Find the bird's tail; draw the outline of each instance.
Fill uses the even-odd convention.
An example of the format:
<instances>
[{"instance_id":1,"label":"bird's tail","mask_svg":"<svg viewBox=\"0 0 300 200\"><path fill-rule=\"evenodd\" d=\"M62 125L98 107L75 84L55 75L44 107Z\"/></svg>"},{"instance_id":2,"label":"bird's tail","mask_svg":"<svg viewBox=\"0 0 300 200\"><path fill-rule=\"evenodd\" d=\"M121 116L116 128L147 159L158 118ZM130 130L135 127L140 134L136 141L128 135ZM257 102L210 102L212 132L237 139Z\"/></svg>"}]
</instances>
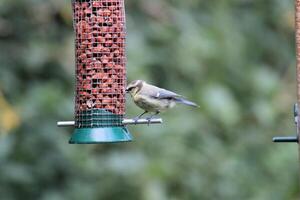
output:
<instances>
[{"instance_id":1,"label":"bird's tail","mask_svg":"<svg viewBox=\"0 0 300 200\"><path fill-rule=\"evenodd\" d=\"M179 103L190 106L194 107L198 107L200 106L195 103L185 99L181 98L177 98L179 97L173 99L178 103Z\"/></svg>"}]
</instances>

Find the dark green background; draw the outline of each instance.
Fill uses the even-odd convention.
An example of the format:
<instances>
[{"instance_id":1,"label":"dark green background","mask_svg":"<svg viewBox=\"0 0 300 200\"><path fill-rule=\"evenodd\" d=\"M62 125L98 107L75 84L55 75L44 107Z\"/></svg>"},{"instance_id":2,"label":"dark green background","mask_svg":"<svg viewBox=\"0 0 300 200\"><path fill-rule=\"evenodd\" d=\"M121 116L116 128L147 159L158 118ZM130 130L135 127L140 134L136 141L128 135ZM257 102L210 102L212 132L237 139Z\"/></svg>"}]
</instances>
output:
<instances>
[{"instance_id":1,"label":"dark green background","mask_svg":"<svg viewBox=\"0 0 300 200\"><path fill-rule=\"evenodd\" d=\"M126 0L127 34L128 80L141 79L181 94L201 105L199 109L179 106L163 115L164 125L134 126L128 127L135 138L133 143L101 145L69 145L68 141L72 132L72 128L56 128L56 120L73 120L74 84L74 39L70 1L56 0L0 0L0 91L20 120L13 129L0 129L0 199L7 200L23 199L58 200L68 199L77 200L120 200L199 200L291 200L299 198L297 144L273 144L271 138L276 135L295 135L292 113L292 106L296 99L294 29L294 8L292 0L138 0ZM127 98L127 117L133 117L142 112ZM0 117L6 118L5 113L0 110Z\"/></svg>"}]
</instances>

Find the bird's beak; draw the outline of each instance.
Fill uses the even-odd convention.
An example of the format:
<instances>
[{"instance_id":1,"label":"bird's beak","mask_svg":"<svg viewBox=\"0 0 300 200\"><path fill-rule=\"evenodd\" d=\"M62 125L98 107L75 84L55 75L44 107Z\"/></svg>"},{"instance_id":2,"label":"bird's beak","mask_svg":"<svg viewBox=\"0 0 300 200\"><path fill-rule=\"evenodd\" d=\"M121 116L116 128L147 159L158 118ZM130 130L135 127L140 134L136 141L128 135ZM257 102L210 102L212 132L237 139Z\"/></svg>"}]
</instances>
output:
<instances>
[{"instance_id":1,"label":"bird's beak","mask_svg":"<svg viewBox=\"0 0 300 200\"><path fill-rule=\"evenodd\" d=\"M126 88L125 91L127 94L129 92L128 88Z\"/></svg>"}]
</instances>

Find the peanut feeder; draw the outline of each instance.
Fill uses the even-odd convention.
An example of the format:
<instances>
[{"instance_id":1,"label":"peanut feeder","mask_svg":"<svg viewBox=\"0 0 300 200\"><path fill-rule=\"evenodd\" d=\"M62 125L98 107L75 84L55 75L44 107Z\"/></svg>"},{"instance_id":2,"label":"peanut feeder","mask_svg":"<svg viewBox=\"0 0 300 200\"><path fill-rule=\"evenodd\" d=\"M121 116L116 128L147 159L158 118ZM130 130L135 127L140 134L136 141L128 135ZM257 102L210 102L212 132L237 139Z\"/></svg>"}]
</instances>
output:
<instances>
[{"instance_id":1,"label":"peanut feeder","mask_svg":"<svg viewBox=\"0 0 300 200\"><path fill-rule=\"evenodd\" d=\"M125 19L124 0L73 0L72 3L75 34L76 74L75 116L75 130L70 140L70 143L94 143L131 141L131 135L122 123L125 113L125 96L126 74L125 37Z\"/></svg>"}]
</instances>

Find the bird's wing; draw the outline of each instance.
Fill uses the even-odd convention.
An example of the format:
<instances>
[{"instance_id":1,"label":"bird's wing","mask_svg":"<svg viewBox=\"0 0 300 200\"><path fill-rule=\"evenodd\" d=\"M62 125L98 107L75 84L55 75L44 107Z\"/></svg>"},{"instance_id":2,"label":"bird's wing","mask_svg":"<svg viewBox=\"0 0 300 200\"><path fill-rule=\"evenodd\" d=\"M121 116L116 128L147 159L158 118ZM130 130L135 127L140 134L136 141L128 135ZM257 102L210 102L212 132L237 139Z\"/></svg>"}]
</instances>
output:
<instances>
[{"instance_id":1,"label":"bird's wing","mask_svg":"<svg viewBox=\"0 0 300 200\"><path fill-rule=\"evenodd\" d=\"M147 91L148 95L152 97L152 98L161 99L168 99L178 97L182 97L182 96L174 92L164 89L154 86L148 86Z\"/></svg>"},{"instance_id":2,"label":"bird's wing","mask_svg":"<svg viewBox=\"0 0 300 200\"><path fill-rule=\"evenodd\" d=\"M162 99L167 99L176 97L180 97L182 96L178 94L168 90L162 89L156 93L155 98Z\"/></svg>"}]
</instances>

